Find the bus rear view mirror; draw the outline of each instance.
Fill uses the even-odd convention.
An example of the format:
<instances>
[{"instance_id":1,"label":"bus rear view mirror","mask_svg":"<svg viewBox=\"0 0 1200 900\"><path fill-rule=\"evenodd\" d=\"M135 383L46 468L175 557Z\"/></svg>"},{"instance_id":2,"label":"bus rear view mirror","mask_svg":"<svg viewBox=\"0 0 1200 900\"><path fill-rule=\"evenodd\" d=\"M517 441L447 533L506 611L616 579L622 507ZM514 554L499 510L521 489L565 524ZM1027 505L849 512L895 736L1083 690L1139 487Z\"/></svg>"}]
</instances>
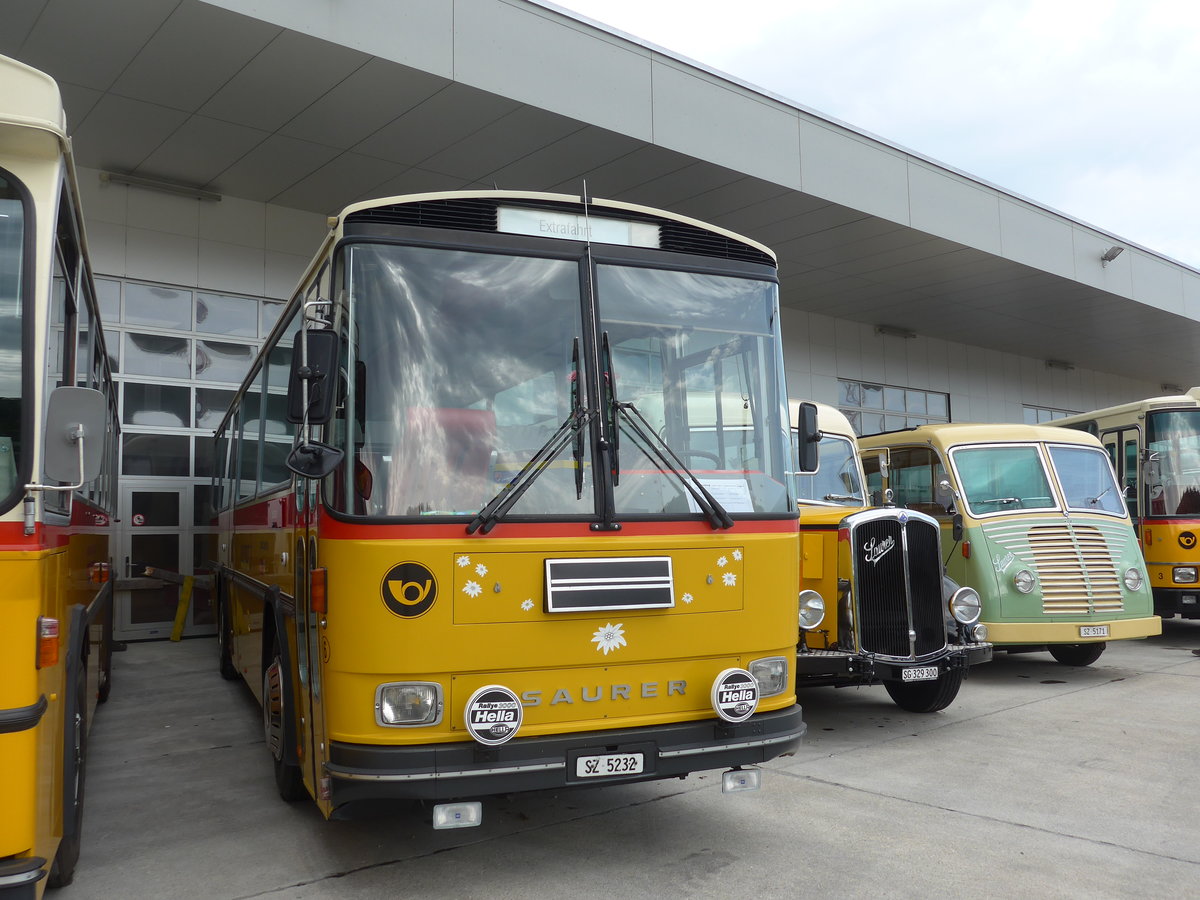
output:
<instances>
[{"instance_id":1,"label":"bus rear view mirror","mask_svg":"<svg viewBox=\"0 0 1200 900\"><path fill-rule=\"evenodd\" d=\"M797 418L798 448L798 470L803 473L812 473L818 470L818 446L822 436L817 427L817 406L808 401L800 403Z\"/></svg>"},{"instance_id":2,"label":"bus rear view mirror","mask_svg":"<svg viewBox=\"0 0 1200 900\"><path fill-rule=\"evenodd\" d=\"M305 329L297 333L294 340L288 389L287 414L288 422L321 425L328 422L332 414L336 394L338 342L337 334L330 329L312 330ZM307 385L307 418L305 414L305 385Z\"/></svg>"},{"instance_id":3,"label":"bus rear view mirror","mask_svg":"<svg viewBox=\"0 0 1200 900\"><path fill-rule=\"evenodd\" d=\"M54 389L50 397L47 413L45 459L44 469L47 479L81 486L99 476L104 454L107 414L106 397L98 390L82 387L63 386Z\"/></svg>"}]
</instances>

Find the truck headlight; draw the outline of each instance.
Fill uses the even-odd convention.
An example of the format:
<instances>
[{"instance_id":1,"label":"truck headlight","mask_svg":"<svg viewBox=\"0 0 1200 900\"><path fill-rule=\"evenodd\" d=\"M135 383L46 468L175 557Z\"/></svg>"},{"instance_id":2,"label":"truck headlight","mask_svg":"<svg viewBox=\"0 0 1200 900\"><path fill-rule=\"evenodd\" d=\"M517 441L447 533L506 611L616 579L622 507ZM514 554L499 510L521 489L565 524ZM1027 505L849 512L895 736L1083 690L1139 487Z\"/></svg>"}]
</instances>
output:
<instances>
[{"instance_id":1,"label":"truck headlight","mask_svg":"<svg viewBox=\"0 0 1200 900\"><path fill-rule=\"evenodd\" d=\"M748 670L755 678L759 688L760 697L770 696L781 693L788 687L789 666L785 657L771 657L752 661L748 666Z\"/></svg>"},{"instance_id":2,"label":"truck headlight","mask_svg":"<svg viewBox=\"0 0 1200 900\"><path fill-rule=\"evenodd\" d=\"M1037 580L1033 573L1026 569L1022 569L1013 575L1013 584L1018 591L1024 594L1028 594L1032 592L1036 586Z\"/></svg>"},{"instance_id":3,"label":"truck headlight","mask_svg":"<svg viewBox=\"0 0 1200 900\"><path fill-rule=\"evenodd\" d=\"M949 608L953 617L958 623L966 625L973 624L981 617L981 600L977 591L970 587L959 587L951 596L949 602Z\"/></svg>"},{"instance_id":4,"label":"truck headlight","mask_svg":"<svg viewBox=\"0 0 1200 900\"><path fill-rule=\"evenodd\" d=\"M1191 566L1181 566L1173 568L1173 583L1182 584L1196 583L1198 579L1197 574L1197 567Z\"/></svg>"},{"instance_id":5,"label":"truck headlight","mask_svg":"<svg viewBox=\"0 0 1200 900\"><path fill-rule=\"evenodd\" d=\"M375 699L375 710L377 723L384 726L417 726L437 724L441 720L443 707L440 684L423 682L383 683L377 689Z\"/></svg>"},{"instance_id":6,"label":"truck headlight","mask_svg":"<svg viewBox=\"0 0 1200 900\"><path fill-rule=\"evenodd\" d=\"M799 596L799 624L801 629L812 630L822 623L825 613L825 604L823 598L814 590L803 590Z\"/></svg>"},{"instance_id":7,"label":"truck headlight","mask_svg":"<svg viewBox=\"0 0 1200 900\"><path fill-rule=\"evenodd\" d=\"M974 642L979 643L984 643L987 641L989 632L987 625L983 623L977 623L967 628L969 638Z\"/></svg>"},{"instance_id":8,"label":"truck headlight","mask_svg":"<svg viewBox=\"0 0 1200 900\"><path fill-rule=\"evenodd\" d=\"M1126 569L1123 576L1124 584L1130 591L1134 591L1138 590L1142 587L1144 580L1141 570L1136 567L1131 567Z\"/></svg>"}]
</instances>

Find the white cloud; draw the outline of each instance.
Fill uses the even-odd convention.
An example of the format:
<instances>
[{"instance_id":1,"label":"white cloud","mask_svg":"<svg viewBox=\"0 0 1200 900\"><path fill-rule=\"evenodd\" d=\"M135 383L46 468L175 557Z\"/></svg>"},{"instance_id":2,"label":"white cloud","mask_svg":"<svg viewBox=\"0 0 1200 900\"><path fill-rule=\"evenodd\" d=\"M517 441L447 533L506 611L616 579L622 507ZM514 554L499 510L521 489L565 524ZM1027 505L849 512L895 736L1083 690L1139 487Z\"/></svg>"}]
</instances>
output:
<instances>
[{"instance_id":1,"label":"white cloud","mask_svg":"<svg viewBox=\"0 0 1200 900\"><path fill-rule=\"evenodd\" d=\"M1200 123L1195 114L1200 93L1200 6L1165 0L861 0L747 0L734 4L697 0L557 0L562 5L1084 221L1200 267L1200 223L1191 212L1200 189Z\"/></svg>"}]
</instances>

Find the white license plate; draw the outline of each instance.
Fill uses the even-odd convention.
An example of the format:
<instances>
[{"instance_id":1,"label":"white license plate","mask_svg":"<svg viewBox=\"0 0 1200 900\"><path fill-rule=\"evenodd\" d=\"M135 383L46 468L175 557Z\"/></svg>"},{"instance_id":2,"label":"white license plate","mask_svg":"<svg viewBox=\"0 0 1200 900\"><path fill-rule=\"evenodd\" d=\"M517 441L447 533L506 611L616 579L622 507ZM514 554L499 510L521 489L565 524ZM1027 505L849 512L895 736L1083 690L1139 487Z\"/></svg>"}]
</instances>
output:
<instances>
[{"instance_id":1,"label":"white license plate","mask_svg":"<svg viewBox=\"0 0 1200 900\"><path fill-rule=\"evenodd\" d=\"M915 681L919 681L936 680L939 676L939 669L936 667L911 667L902 670L902 681L906 682Z\"/></svg>"},{"instance_id":2,"label":"white license plate","mask_svg":"<svg viewBox=\"0 0 1200 900\"><path fill-rule=\"evenodd\" d=\"M1109 636L1109 625L1096 625L1094 626L1080 626L1079 633L1079 637L1105 637Z\"/></svg>"},{"instance_id":3,"label":"white license plate","mask_svg":"<svg viewBox=\"0 0 1200 900\"><path fill-rule=\"evenodd\" d=\"M580 778L601 777L608 777L642 773L644 768L644 759L642 753L625 753L584 756L577 758L576 765L576 777Z\"/></svg>"}]
</instances>

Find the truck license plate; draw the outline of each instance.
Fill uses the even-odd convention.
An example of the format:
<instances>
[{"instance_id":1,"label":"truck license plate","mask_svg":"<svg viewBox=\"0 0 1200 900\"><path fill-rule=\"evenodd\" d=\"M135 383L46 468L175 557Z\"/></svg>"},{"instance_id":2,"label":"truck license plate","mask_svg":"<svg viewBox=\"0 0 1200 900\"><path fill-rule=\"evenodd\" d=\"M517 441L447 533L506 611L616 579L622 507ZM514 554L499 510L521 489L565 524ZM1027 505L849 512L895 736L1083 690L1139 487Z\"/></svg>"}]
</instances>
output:
<instances>
[{"instance_id":1,"label":"truck license plate","mask_svg":"<svg viewBox=\"0 0 1200 900\"><path fill-rule=\"evenodd\" d=\"M1080 637L1105 637L1109 636L1109 625L1096 625L1094 626L1079 626Z\"/></svg>"},{"instance_id":2,"label":"truck license plate","mask_svg":"<svg viewBox=\"0 0 1200 900\"><path fill-rule=\"evenodd\" d=\"M906 682L917 681L936 680L939 675L939 671L937 667L911 667L902 670L902 681Z\"/></svg>"},{"instance_id":3,"label":"truck license plate","mask_svg":"<svg viewBox=\"0 0 1200 900\"><path fill-rule=\"evenodd\" d=\"M612 754L582 756L576 759L576 777L580 778L616 776L643 773L644 758L642 753Z\"/></svg>"}]
</instances>

